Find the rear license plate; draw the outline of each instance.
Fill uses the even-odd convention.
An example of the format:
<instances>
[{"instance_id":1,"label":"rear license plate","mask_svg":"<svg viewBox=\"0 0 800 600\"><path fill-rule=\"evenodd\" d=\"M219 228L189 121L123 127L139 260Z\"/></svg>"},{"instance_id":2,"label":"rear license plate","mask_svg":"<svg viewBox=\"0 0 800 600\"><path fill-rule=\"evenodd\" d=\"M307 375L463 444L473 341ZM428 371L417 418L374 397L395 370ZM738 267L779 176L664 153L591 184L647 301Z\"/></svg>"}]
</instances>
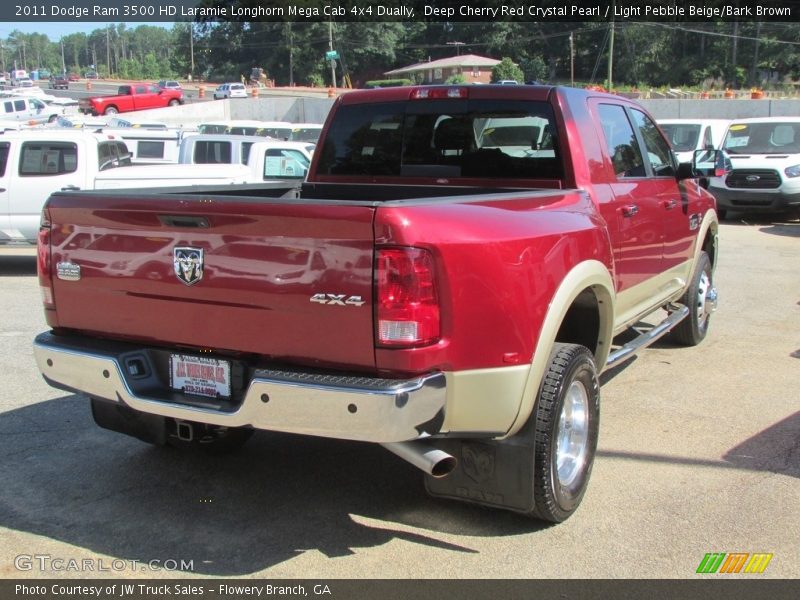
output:
<instances>
[{"instance_id":1,"label":"rear license plate","mask_svg":"<svg viewBox=\"0 0 800 600\"><path fill-rule=\"evenodd\" d=\"M186 393L208 397L217 397L230 398L231 394L230 377L231 367L228 361L196 356L172 354L170 358L170 388Z\"/></svg>"}]
</instances>

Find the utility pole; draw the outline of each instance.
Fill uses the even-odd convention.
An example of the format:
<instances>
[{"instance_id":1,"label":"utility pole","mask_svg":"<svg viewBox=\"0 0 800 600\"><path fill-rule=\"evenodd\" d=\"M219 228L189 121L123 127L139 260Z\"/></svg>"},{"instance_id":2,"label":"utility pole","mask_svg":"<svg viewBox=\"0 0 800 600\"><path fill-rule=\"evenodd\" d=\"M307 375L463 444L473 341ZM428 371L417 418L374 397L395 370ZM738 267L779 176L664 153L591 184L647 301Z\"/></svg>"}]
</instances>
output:
<instances>
[{"instance_id":1,"label":"utility pole","mask_svg":"<svg viewBox=\"0 0 800 600\"><path fill-rule=\"evenodd\" d=\"M289 83L290 87L294 87L293 70L294 70L293 63L293 36L292 21L287 22L289 34Z\"/></svg>"},{"instance_id":2,"label":"utility pole","mask_svg":"<svg viewBox=\"0 0 800 600\"><path fill-rule=\"evenodd\" d=\"M61 39L60 42L61 51L62 65L62 74L66 74L65 60L63 39Z\"/></svg>"},{"instance_id":3,"label":"utility pole","mask_svg":"<svg viewBox=\"0 0 800 600\"><path fill-rule=\"evenodd\" d=\"M464 45L465 45L465 43L460 41L455 41L451 42L448 42L445 44L455 46L457 51L457 56L460 56L460 47Z\"/></svg>"},{"instance_id":4,"label":"utility pole","mask_svg":"<svg viewBox=\"0 0 800 600\"><path fill-rule=\"evenodd\" d=\"M193 22L190 21L189 24L190 49L190 79L193 79L194 75L195 67L194 59L193 38Z\"/></svg>"},{"instance_id":5,"label":"utility pole","mask_svg":"<svg viewBox=\"0 0 800 600\"><path fill-rule=\"evenodd\" d=\"M110 78L111 74L110 51L110 35L109 26L107 26L106 31L107 61L108 75Z\"/></svg>"},{"instance_id":6,"label":"utility pole","mask_svg":"<svg viewBox=\"0 0 800 600\"><path fill-rule=\"evenodd\" d=\"M571 86L574 87L574 35L571 31L569 38L570 50L570 64L571 82Z\"/></svg>"},{"instance_id":7,"label":"utility pole","mask_svg":"<svg viewBox=\"0 0 800 600\"><path fill-rule=\"evenodd\" d=\"M612 19L610 27L609 56L608 62L607 83L608 91L611 91L613 88L613 59L614 49L615 27L615 23L613 19Z\"/></svg>"},{"instance_id":8,"label":"utility pole","mask_svg":"<svg viewBox=\"0 0 800 600\"><path fill-rule=\"evenodd\" d=\"M332 85L333 89L337 87L336 76L335 69L336 71L336 63L335 59L331 59L330 63L331 65ZM329 22L329 51L333 52L333 42L332 19Z\"/></svg>"}]
</instances>

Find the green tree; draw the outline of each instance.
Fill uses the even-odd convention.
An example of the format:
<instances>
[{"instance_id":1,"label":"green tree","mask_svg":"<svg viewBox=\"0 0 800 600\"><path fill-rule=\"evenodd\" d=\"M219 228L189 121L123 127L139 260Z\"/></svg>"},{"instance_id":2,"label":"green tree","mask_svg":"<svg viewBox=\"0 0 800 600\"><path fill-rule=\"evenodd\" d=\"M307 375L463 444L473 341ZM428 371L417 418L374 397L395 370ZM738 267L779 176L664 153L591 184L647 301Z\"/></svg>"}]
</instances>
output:
<instances>
[{"instance_id":1,"label":"green tree","mask_svg":"<svg viewBox=\"0 0 800 600\"><path fill-rule=\"evenodd\" d=\"M504 57L500 62L492 68L492 82L495 82L503 80L509 80L524 81L524 75L521 69L508 57Z\"/></svg>"}]
</instances>

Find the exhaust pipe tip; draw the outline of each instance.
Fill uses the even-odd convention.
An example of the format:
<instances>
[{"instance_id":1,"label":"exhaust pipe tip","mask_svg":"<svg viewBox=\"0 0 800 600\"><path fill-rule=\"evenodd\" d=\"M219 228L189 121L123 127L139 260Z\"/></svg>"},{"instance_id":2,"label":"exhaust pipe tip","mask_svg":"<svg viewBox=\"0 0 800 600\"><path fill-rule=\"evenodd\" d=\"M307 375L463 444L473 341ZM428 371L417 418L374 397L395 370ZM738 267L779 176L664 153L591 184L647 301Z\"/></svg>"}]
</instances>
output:
<instances>
[{"instance_id":1,"label":"exhaust pipe tip","mask_svg":"<svg viewBox=\"0 0 800 600\"><path fill-rule=\"evenodd\" d=\"M397 442L381 444L387 449L434 478L443 478L453 471L457 465L456 458L445 452L420 441L411 441L409 442Z\"/></svg>"},{"instance_id":2,"label":"exhaust pipe tip","mask_svg":"<svg viewBox=\"0 0 800 600\"><path fill-rule=\"evenodd\" d=\"M446 456L433 465L428 473L430 475L435 478L441 478L446 476L452 472L457 465L457 460L452 455L446 455Z\"/></svg>"}]
</instances>

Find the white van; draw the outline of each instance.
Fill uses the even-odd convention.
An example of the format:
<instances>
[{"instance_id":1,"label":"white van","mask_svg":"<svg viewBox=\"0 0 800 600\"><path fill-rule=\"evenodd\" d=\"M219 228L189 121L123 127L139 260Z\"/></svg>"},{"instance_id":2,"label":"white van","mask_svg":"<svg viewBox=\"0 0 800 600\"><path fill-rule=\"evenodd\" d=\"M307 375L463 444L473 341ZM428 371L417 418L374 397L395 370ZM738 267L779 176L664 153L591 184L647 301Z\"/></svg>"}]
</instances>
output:
<instances>
[{"instance_id":1,"label":"white van","mask_svg":"<svg viewBox=\"0 0 800 600\"><path fill-rule=\"evenodd\" d=\"M716 197L720 219L729 211L775 212L800 211L800 117L767 117L731 121L722 146L732 162L732 171L725 176L711 178L708 190Z\"/></svg>"},{"instance_id":2,"label":"white van","mask_svg":"<svg viewBox=\"0 0 800 600\"><path fill-rule=\"evenodd\" d=\"M248 160L250 147L255 143L264 141L264 137L258 136L232 135L222 134L191 134L183 137L180 146L178 162L184 164L216 164L223 163L246 164Z\"/></svg>"},{"instance_id":3,"label":"white van","mask_svg":"<svg viewBox=\"0 0 800 600\"><path fill-rule=\"evenodd\" d=\"M277 181L290 179L299 180L304 179L310 164L313 145L305 142L292 142L266 139L258 136L244 136L217 134L186 135L181 143L179 164L246 164L251 170L251 182Z\"/></svg>"},{"instance_id":4,"label":"white van","mask_svg":"<svg viewBox=\"0 0 800 600\"><path fill-rule=\"evenodd\" d=\"M55 122L64 111L64 107L59 107L45 104L42 100L34 97L23 97L12 97L0 98L0 120L5 121L11 121L24 122L29 124L50 123Z\"/></svg>"},{"instance_id":5,"label":"white van","mask_svg":"<svg viewBox=\"0 0 800 600\"><path fill-rule=\"evenodd\" d=\"M679 163L691 162L695 150L708 150L720 148L730 120L720 119L658 119L658 124L669 141Z\"/></svg>"},{"instance_id":6,"label":"white van","mask_svg":"<svg viewBox=\"0 0 800 600\"><path fill-rule=\"evenodd\" d=\"M32 87L33 83L31 80L29 75L26 70L22 69L15 69L10 72L11 85L15 87Z\"/></svg>"}]
</instances>

